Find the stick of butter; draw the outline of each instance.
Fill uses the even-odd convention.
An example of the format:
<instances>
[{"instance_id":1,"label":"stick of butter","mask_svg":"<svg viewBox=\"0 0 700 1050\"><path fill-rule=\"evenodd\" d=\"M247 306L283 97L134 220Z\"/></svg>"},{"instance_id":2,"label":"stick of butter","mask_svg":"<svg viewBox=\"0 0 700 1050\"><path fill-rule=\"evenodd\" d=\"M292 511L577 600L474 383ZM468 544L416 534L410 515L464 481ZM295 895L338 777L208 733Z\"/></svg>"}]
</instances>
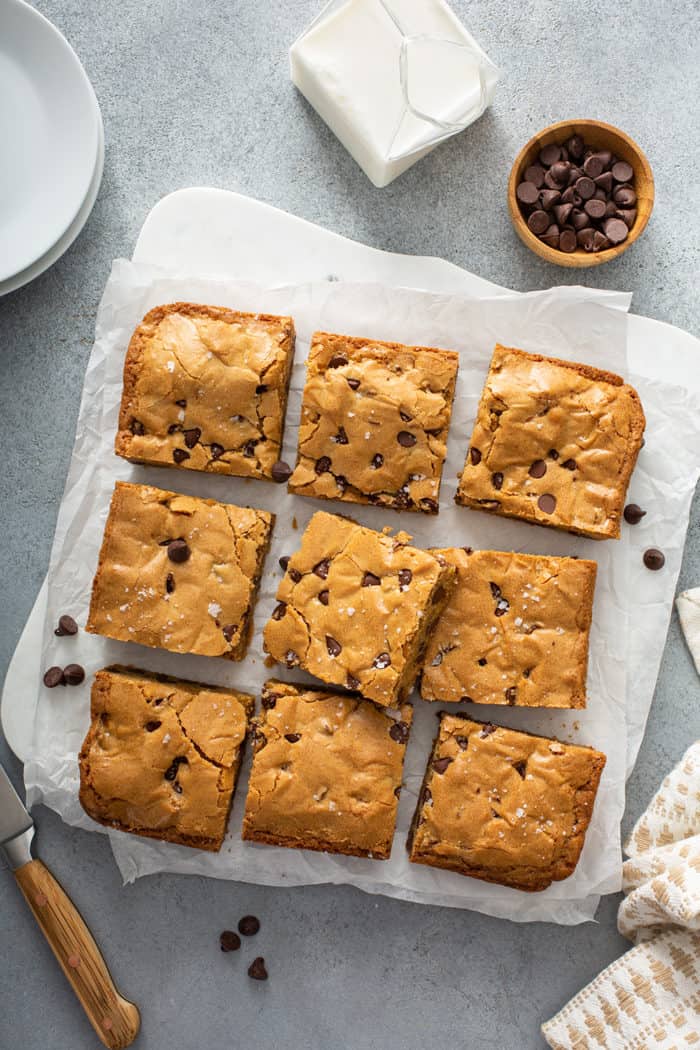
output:
<instances>
[{"instance_id":1,"label":"stick of butter","mask_svg":"<svg viewBox=\"0 0 700 1050\"><path fill-rule=\"evenodd\" d=\"M463 130L481 116L492 100L499 72L443 0L332 0L290 48L291 79L377 187L385 186L445 139Z\"/></svg>"}]
</instances>

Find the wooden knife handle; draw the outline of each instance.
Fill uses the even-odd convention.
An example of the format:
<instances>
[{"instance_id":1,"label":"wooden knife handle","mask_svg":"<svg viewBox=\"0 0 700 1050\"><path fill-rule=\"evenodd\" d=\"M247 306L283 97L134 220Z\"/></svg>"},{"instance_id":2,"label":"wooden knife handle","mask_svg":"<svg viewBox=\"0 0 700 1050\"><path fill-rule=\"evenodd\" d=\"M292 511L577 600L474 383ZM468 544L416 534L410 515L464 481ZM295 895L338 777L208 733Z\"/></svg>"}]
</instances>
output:
<instances>
[{"instance_id":1,"label":"wooden knife handle","mask_svg":"<svg viewBox=\"0 0 700 1050\"><path fill-rule=\"evenodd\" d=\"M120 1050L132 1044L140 1028L140 1015L136 1006L119 995L100 950L80 914L61 886L41 861L35 859L13 871L16 880L43 933L102 1043L113 1050Z\"/></svg>"}]
</instances>

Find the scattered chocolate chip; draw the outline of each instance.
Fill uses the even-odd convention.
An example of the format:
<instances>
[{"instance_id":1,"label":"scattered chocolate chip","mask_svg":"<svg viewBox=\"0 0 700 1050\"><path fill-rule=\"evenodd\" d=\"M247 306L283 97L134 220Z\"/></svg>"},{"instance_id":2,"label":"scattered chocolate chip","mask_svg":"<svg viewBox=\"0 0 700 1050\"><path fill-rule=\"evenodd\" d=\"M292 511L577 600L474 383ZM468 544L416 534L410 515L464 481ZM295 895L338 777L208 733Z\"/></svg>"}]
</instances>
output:
<instances>
[{"instance_id":1,"label":"scattered chocolate chip","mask_svg":"<svg viewBox=\"0 0 700 1050\"><path fill-rule=\"evenodd\" d=\"M374 659L372 667L379 669L384 669L390 666L391 662L390 654L387 652L380 652Z\"/></svg>"},{"instance_id":2,"label":"scattered chocolate chip","mask_svg":"<svg viewBox=\"0 0 700 1050\"><path fill-rule=\"evenodd\" d=\"M530 467L528 473L534 478L540 478L544 476L548 467L543 459L538 459L533 462Z\"/></svg>"},{"instance_id":3,"label":"scattered chocolate chip","mask_svg":"<svg viewBox=\"0 0 700 1050\"><path fill-rule=\"evenodd\" d=\"M348 437L346 432L344 428L340 426L336 434L329 439L334 443L345 445L349 444L348 443Z\"/></svg>"},{"instance_id":4,"label":"scattered chocolate chip","mask_svg":"<svg viewBox=\"0 0 700 1050\"><path fill-rule=\"evenodd\" d=\"M236 633L237 627L235 624L228 624L223 626L222 631L224 637L227 642L231 643L233 638Z\"/></svg>"},{"instance_id":5,"label":"scattered chocolate chip","mask_svg":"<svg viewBox=\"0 0 700 1050\"><path fill-rule=\"evenodd\" d=\"M431 513L438 513L439 507L437 501L429 497L422 497L419 502L422 508Z\"/></svg>"},{"instance_id":6,"label":"scattered chocolate chip","mask_svg":"<svg viewBox=\"0 0 700 1050\"><path fill-rule=\"evenodd\" d=\"M252 439L245 443L242 450L243 454L246 458L253 458L255 455L255 449L258 442Z\"/></svg>"},{"instance_id":7,"label":"scattered chocolate chip","mask_svg":"<svg viewBox=\"0 0 700 1050\"><path fill-rule=\"evenodd\" d=\"M328 576L330 565L329 559L324 559L320 561L313 567L312 572L321 579L325 580Z\"/></svg>"},{"instance_id":8,"label":"scattered chocolate chip","mask_svg":"<svg viewBox=\"0 0 700 1050\"><path fill-rule=\"evenodd\" d=\"M238 925L238 930L241 935L246 936L254 936L259 932L261 923L257 917L250 915L246 915L239 920Z\"/></svg>"},{"instance_id":9,"label":"scattered chocolate chip","mask_svg":"<svg viewBox=\"0 0 700 1050\"><path fill-rule=\"evenodd\" d=\"M552 459L552 460L556 460L559 458L559 454L557 450L555 449L550 449L548 452L548 457Z\"/></svg>"},{"instance_id":10,"label":"scattered chocolate chip","mask_svg":"<svg viewBox=\"0 0 700 1050\"><path fill-rule=\"evenodd\" d=\"M439 774L444 774L449 765L453 760L449 757L442 757L433 760L432 767L435 772Z\"/></svg>"},{"instance_id":11,"label":"scattered chocolate chip","mask_svg":"<svg viewBox=\"0 0 700 1050\"><path fill-rule=\"evenodd\" d=\"M348 688L352 690L358 690L360 686L360 681L356 677L349 673L348 673L346 677L346 683Z\"/></svg>"},{"instance_id":12,"label":"scattered chocolate chip","mask_svg":"<svg viewBox=\"0 0 700 1050\"><path fill-rule=\"evenodd\" d=\"M152 720L145 723L145 728L148 733L153 732L159 728L162 723L157 720Z\"/></svg>"},{"instance_id":13,"label":"scattered chocolate chip","mask_svg":"<svg viewBox=\"0 0 700 1050\"><path fill-rule=\"evenodd\" d=\"M517 691L516 687L510 687L505 690L505 696L506 700L509 705L513 705L516 703L517 695Z\"/></svg>"},{"instance_id":14,"label":"scattered chocolate chip","mask_svg":"<svg viewBox=\"0 0 700 1050\"><path fill-rule=\"evenodd\" d=\"M194 448L198 442L201 436L201 428L196 427L182 431L186 446L190 449Z\"/></svg>"},{"instance_id":15,"label":"scattered chocolate chip","mask_svg":"<svg viewBox=\"0 0 700 1050\"><path fill-rule=\"evenodd\" d=\"M176 464L180 464L190 458L190 454L183 449L175 448L172 453L172 457Z\"/></svg>"},{"instance_id":16,"label":"scattered chocolate chip","mask_svg":"<svg viewBox=\"0 0 700 1050\"><path fill-rule=\"evenodd\" d=\"M290 561L290 556L285 555L279 558L279 563L282 569L286 572Z\"/></svg>"},{"instance_id":17,"label":"scattered chocolate chip","mask_svg":"<svg viewBox=\"0 0 700 1050\"><path fill-rule=\"evenodd\" d=\"M390 737L396 742L400 744L406 744L409 736L409 727L404 721L396 721L391 726L389 730Z\"/></svg>"},{"instance_id":18,"label":"scattered chocolate chip","mask_svg":"<svg viewBox=\"0 0 700 1050\"><path fill-rule=\"evenodd\" d=\"M285 616L286 612L287 606L285 602L282 601L277 604L273 610L271 615L273 620L279 621Z\"/></svg>"},{"instance_id":19,"label":"scattered chocolate chip","mask_svg":"<svg viewBox=\"0 0 700 1050\"><path fill-rule=\"evenodd\" d=\"M179 794L182 794L183 790L181 785L179 782L175 781L172 786L174 791Z\"/></svg>"},{"instance_id":20,"label":"scattered chocolate chip","mask_svg":"<svg viewBox=\"0 0 700 1050\"><path fill-rule=\"evenodd\" d=\"M316 461L314 469L316 474L319 475L329 471L331 466L331 459L327 456L322 456Z\"/></svg>"},{"instance_id":21,"label":"scattered chocolate chip","mask_svg":"<svg viewBox=\"0 0 700 1050\"><path fill-rule=\"evenodd\" d=\"M53 633L57 636L71 636L76 635L78 631L78 627L77 623L73 617L67 614L65 614L60 616L57 627Z\"/></svg>"},{"instance_id":22,"label":"scattered chocolate chip","mask_svg":"<svg viewBox=\"0 0 700 1050\"><path fill-rule=\"evenodd\" d=\"M141 436L145 434L145 428L142 422L134 418L131 422L130 427L132 434L136 435Z\"/></svg>"},{"instance_id":23,"label":"scattered chocolate chip","mask_svg":"<svg viewBox=\"0 0 700 1050\"><path fill-rule=\"evenodd\" d=\"M358 389L360 385L360 380L356 378L348 377L347 382L348 386L354 391Z\"/></svg>"},{"instance_id":24,"label":"scattered chocolate chip","mask_svg":"<svg viewBox=\"0 0 700 1050\"><path fill-rule=\"evenodd\" d=\"M364 573L361 584L362 587L377 586L381 586L381 581L379 577L368 571Z\"/></svg>"},{"instance_id":25,"label":"scattered chocolate chip","mask_svg":"<svg viewBox=\"0 0 700 1050\"><path fill-rule=\"evenodd\" d=\"M637 504L632 503L627 505L624 509L623 515L625 520L628 524L635 525L639 523L646 514L647 512L642 510Z\"/></svg>"},{"instance_id":26,"label":"scattered chocolate chip","mask_svg":"<svg viewBox=\"0 0 700 1050\"><path fill-rule=\"evenodd\" d=\"M478 465L481 461L482 457L481 453L479 449L472 446L469 451L470 458L472 465Z\"/></svg>"},{"instance_id":27,"label":"scattered chocolate chip","mask_svg":"<svg viewBox=\"0 0 700 1050\"><path fill-rule=\"evenodd\" d=\"M494 733L497 727L489 723L484 725L479 733L480 738L485 738Z\"/></svg>"},{"instance_id":28,"label":"scattered chocolate chip","mask_svg":"<svg viewBox=\"0 0 700 1050\"><path fill-rule=\"evenodd\" d=\"M371 462L371 467L374 469L379 469L383 465L384 459L380 453L376 453Z\"/></svg>"},{"instance_id":29,"label":"scattered chocolate chip","mask_svg":"<svg viewBox=\"0 0 700 1050\"><path fill-rule=\"evenodd\" d=\"M301 582L302 577L302 573L295 568L291 568L288 573L291 580L295 583Z\"/></svg>"},{"instance_id":30,"label":"scattered chocolate chip","mask_svg":"<svg viewBox=\"0 0 700 1050\"><path fill-rule=\"evenodd\" d=\"M406 422L410 422L413 418L413 416L403 410L399 410L399 414L402 421Z\"/></svg>"},{"instance_id":31,"label":"scattered chocolate chip","mask_svg":"<svg viewBox=\"0 0 700 1050\"><path fill-rule=\"evenodd\" d=\"M400 588L403 590L408 587L411 582L412 578L412 571L409 569L401 569L398 573L398 580Z\"/></svg>"},{"instance_id":32,"label":"scattered chocolate chip","mask_svg":"<svg viewBox=\"0 0 700 1050\"><path fill-rule=\"evenodd\" d=\"M550 514L553 513L556 507L556 499L552 494L546 493L540 496L537 501L539 509L544 513Z\"/></svg>"},{"instance_id":33,"label":"scattered chocolate chip","mask_svg":"<svg viewBox=\"0 0 700 1050\"><path fill-rule=\"evenodd\" d=\"M468 737L462 736L456 736L455 740L459 748L464 751L468 749Z\"/></svg>"},{"instance_id":34,"label":"scattered chocolate chip","mask_svg":"<svg viewBox=\"0 0 700 1050\"><path fill-rule=\"evenodd\" d=\"M335 355L329 360L327 368L332 369L342 367L348 363L347 358L341 355Z\"/></svg>"},{"instance_id":35,"label":"scattered chocolate chip","mask_svg":"<svg viewBox=\"0 0 700 1050\"><path fill-rule=\"evenodd\" d=\"M256 394L262 394L267 392L268 388L267 384L258 384L255 390Z\"/></svg>"},{"instance_id":36,"label":"scattered chocolate chip","mask_svg":"<svg viewBox=\"0 0 700 1050\"><path fill-rule=\"evenodd\" d=\"M494 598L500 598L502 593L499 585L494 582L490 582L489 586L490 586L491 593Z\"/></svg>"},{"instance_id":37,"label":"scattered chocolate chip","mask_svg":"<svg viewBox=\"0 0 700 1050\"><path fill-rule=\"evenodd\" d=\"M342 646L336 639L329 635L325 635L325 639L326 645L329 656L333 658L337 657L342 651Z\"/></svg>"},{"instance_id":38,"label":"scattered chocolate chip","mask_svg":"<svg viewBox=\"0 0 700 1050\"><path fill-rule=\"evenodd\" d=\"M171 435L177 432L181 429L180 425L177 423L171 423L167 429L167 433Z\"/></svg>"},{"instance_id":39,"label":"scattered chocolate chip","mask_svg":"<svg viewBox=\"0 0 700 1050\"><path fill-rule=\"evenodd\" d=\"M397 441L401 446L406 448L413 447L416 443L417 439L415 435L407 431L400 431L397 435Z\"/></svg>"},{"instance_id":40,"label":"scattered chocolate chip","mask_svg":"<svg viewBox=\"0 0 700 1050\"><path fill-rule=\"evenodd\" d=\"M659 549L653 548L649 548L644 552L643 559L644 565L649 569L653 571L657 571L664 567L665 561L665 556Z\"/></svg>"},{"instance_id":41,"label":"scattered chocolate chip","mask_svg":"<svg viewBox=\"0 0 700 1050\"><path fill-rule=\"evenodd\" d=\"M178 769L181 764L187 764L187 758L183 756L176 756L171 763L169 767L165 770L164 777L167 781L175 781L177 775Z\"/></svg>"},{"instance_id":42,"label":"scattered chocolate chip","mask_svg":"<svg viewBox=\"0 0 700 1050\"><path fill-rule=\"evenodd\" d=\"M285 739L290 743L294 743L298 742L301 738L301 734L295 733L285 734Z\"/></svg>"},{"instance_id":43,"label":"scattered chocolate chip","mask_svg":"<svg viewBox=\"0 0 700 1050\"><path fill-rule=\"evenodd\" d=\"M273 464L271 471L271 475L274 482L279 483L284 483L288 481L292 474L292 468L285 461L279 460Z\"/></svg>"},{"instance_id":44,"label":"scattered chocolate chip","mask_svg":"<svg viewBox=\"0 0 700 1050\"><path fill-rule=\"evenodd\" d=\"M179 399L175 401L175 404L180 407L185 408L187 407L187 403L186 399Z\"/></svg>"},{"instance_id":45,"label":"scattered chocolate chip","mask_svg":"<svg viewBox=\"0 0 700 1050\"><path fill-rule=\"evenodd\" d=\"M261 700L261 704L263 708L269 710L274 709L278 698L276 694L272 693L263 693Z\"/></svg>"},{"instance_id":46,"label":"scattered chocolate chip","mask_svg":"<svg viewBox=\"0 0 700 1050\"><path fill-rule=\"evenodd\" d=\"M220 458L224 455L225 450L223 446L218 443L213 442L210 446L210 455L212 460L216 460Z\"/></svg>"},{"instance_id":47,"label":"scattered chocolate chip","mask_svg":"<svg viewBox=\"0 0 700 1050\"><path fill-rule=\"evenodd\" d=\"M526 773L527 763L524 761L521 761L513 763L513 769L525 780Z\"/></svg>"},{"instance_id":48,"label":"scattered chocolate chip","mask_svg":"<svg viewBox=\"0 0 700 1050\"><path fill-rule=\"evenodd\" d=\"M504 476L502 472L494 472L491 476L491 480L492 484L495 489L500 490L503 484Z\"/></svg>"},{"instance_id":49,"label":"scattered chocolate chip","mask_svg":"<svg viewBox=\"0 0 700 1050\"><path fill-rule=\"evenodd\" d=\"M51 666L45 673L43 677L44 685L48 688L53 688L59 685L65 684L63 668L56 666Z\"/></svg>"},{"instance_id":50,"label":"scattered chocolate chip","mask_svg":"<svg viewBox=\"0 0 700 1050\"><path fill-rule=\"evenodd\" d=\"M240 949L241 943L240 937L233 931L226 930L221 933L220 938L220 947L222 952L230 952Z\"/></svg>"},{"instance_id":51,"label":"scattered chocolate chip","mask_svg":"<svg viewBox=\"0 0 700 1050\"><path fill-rule=\"evenodd\" d=\"M64 668L63 675L65 683L72 686L76 686L82 683L85 678L85 671L83 667L76 663L71 663Z\"/></svg>"},{"instance_id":52,"label":"scattered chocolate chip","mask_svg":"<svg viewBox=\"0 0 700 1050\"><path fill-rule=\"evenodd\" d=\"M577 462L573 459L569 458L561 463L562 468L566 469L570 471L573 471L577 469Z\"/></svg>"},{"instance_id":53,"label":"scattered chocolate chip","mask_svg":"<svg viewBox=\"0 0 700 1050\"><path fill-rule=\"evenodd\" d=\"M253 979L263 981L268 979L268 975L263 957L256 957L248 969L248 976Z\"/></svg>"},{"instance_id":54,"label":"scattered chocolate chip","mask_svg":"<svg viewBox=\"0 0 700 1050\"><path fill-rule=\"evenodd\" d=\"M328 606L329 602L329 589L324 589L319 592L317 596L318 601L325 606Z\"/></svg>"},{"instance_id":55,"label":"scattered chocolate chip","mask_svg":"<svg viewBox=\"0 0 700 1050\"><path fill-rule=\"evenodd\" d=\"M167 548L167 556L173 563L180 564L186 562L190 556L190 549L186 541L181 538L168 541Z\"/></svg>"}]
</instances>

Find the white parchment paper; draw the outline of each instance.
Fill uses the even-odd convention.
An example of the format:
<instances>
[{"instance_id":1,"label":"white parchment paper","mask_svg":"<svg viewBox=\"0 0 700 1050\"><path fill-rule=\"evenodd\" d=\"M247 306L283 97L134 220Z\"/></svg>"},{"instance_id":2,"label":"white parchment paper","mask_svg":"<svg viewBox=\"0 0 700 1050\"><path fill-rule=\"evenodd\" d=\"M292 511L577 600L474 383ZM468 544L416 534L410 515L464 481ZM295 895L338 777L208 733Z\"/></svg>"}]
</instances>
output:
<instances>
[{"instance_id":1,"label":"white parchment paper","mask_svg":"<svg viewBox=\"0 0 700 1050\"><path fill-rule=\"evenodd\" d=\"M647 508L648 544L663 546L673 575L639 570L638 542L631 548L627 529L622 541L600 543L455 507L453 497L490 355L495 341L578 360L626 374L626 295L572 288L490 299L469 299L375 286L326 282L271 289L235 282L165 275L152 267L116 261L98 315L95 346L88 367L73 458L58 521L51 562L43 666L79 659L89 673L84 687L40 692L31 755L25 770L29 802L44 801L71 823L98 829L79 807L77 754L89 721L89 680L95 669L115 661L200 680L232 684L256 693L269 672L263 661L260 631L271 610L280 574L277 558L297 547L300 532L315 509L348 508L288 495L284 488L265 483L129 465L113 455L124 353L133 328L152 305L180 299L215 303L241 309L293 314L297 328L297 348L285 438L285 457L293 464L305 359L311 333L317 328L457 349L461 360L438 518L352 506L352 515L369 526L405 528L419 545L465 545L591 557L599 564L589 671L589 707L583 712L543 712L472 706L477 717L594 745L609 756L582 858L573 876L533 896L408 863L403 845L435 727L436 706L415 699L415 722L409 745L394 849L389 863L244 844L239 835L249 761L245 763L225 845L218 856L109 831L116 859L126 880L163 869L278 885L349 882L365 890L423 902L471 908L514 919L577 922L592 917L600 895L620 887L619 825L624 806L627 722L644 724L649 704L637 704L625 678L631 626L645 605L668 618L698 464L697 449L687 435L700 433L691 398L684 390L638 381L649 423L647 442L633 480L632 495ZM278 519L257 606L253 642L243 663L174 654L81 634L79 639L56 639L51 630L59 614L69 611L83 624L113 483L121 478L275 511ZM655 675L664 641L662 632L655 647L646 642L637 664ZM669 404L673 405L675 427L663 426ZM305 676L275 668L274 675L299 680Z\"/></svg>"}]
</instances>

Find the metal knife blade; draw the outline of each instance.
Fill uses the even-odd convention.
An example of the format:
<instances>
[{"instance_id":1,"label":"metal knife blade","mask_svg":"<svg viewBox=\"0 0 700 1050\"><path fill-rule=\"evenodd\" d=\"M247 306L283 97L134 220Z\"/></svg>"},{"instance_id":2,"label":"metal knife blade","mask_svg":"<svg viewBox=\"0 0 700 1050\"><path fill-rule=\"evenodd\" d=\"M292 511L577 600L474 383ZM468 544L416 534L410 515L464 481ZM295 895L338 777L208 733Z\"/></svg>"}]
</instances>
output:
<instances>
[{"instance_id":1,"label":"metal knife blade","mask_svg":"<svg viewBox=\"0 0 700 1050\"><path fill-rule=\"evenodd\" d=\"M12 868L17 868L31 860L30 846L34 830L33 820L17 794L4 768L0 764L0 845L4 850Z\"/></svg>"}]
</instances>

